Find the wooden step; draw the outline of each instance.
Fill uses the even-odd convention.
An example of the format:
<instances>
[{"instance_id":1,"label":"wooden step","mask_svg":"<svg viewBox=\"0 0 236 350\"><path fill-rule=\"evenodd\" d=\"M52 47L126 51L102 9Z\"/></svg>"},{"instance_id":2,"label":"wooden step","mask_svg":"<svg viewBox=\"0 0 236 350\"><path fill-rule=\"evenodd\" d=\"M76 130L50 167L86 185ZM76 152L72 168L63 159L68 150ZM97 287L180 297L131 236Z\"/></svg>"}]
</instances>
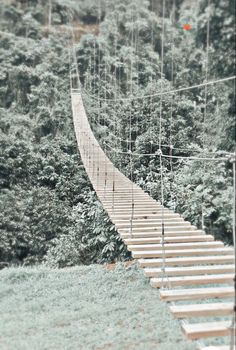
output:
<instances>
[{"instance_id":1,"label":"wooden step","mask_svg":"<svg viewBox=\"0 0 236 350\"><path fill-rule=\"evenodd\" d=\"M144 209L148 208L152 208L156 210L159 210L162 214L162 209L161 205L157 204L157 202L151 199L143 199L143 198L139 200L135 199L133 201L130 197L125 199L127 200L123 201L121 199L114 201L115 196L114 198L113 196L107 203L105 199L103 199L103 201L104 207L109 209L110 208L115 205L116 209L119 210L126 210L130 209L133 204L134 209L144 210ZM174 214L178 216L179 214L168 209L169 208L164 208L164 214L170 212L168 213Z\"/></svg>"},{"instance_id":2,"label":"wooden step","mask_svg":"<svg viewBox=\"0 0 236 350\"><path fill-rule=\"evenodd\" d=\"M193 324L183 324L182 327L184 333L188 339L193 340L199 339L202 338L214 337L229 336L231 332L231 321L220 321L216 322L199 323ZM235 329L234 327L234 331L235 333Z\"/></svg>"},{"instance_id":3,"label":"wooden step","mask_svg":"<svg viewBox=\"0 0 236 350\"><path fill-rule=\"evenodd\" d=\"M176 213L174 213L168 209L166 208L162 209L161 206L157 205L157 203L154 207L153 203L143 203L143 206L138 206L136 202L134 200L133 202L131 201L129 202L125 205L119 202L121 204L119 205L111 201L111 205L104 205L105 208L112 208L113 205L117 211L121 211L120 212L125 214L127 210L131 212L132 206L134 210L137 210L141 212L144 211L144 212L147 211L151 210L157 212L165 218L166 214L169 214L174 215L177 217L181 216L180 215ZM162 212L163 210L163 214Z\"/></svg>"},{"instance_id":4,"label":"wooden step","mask_svg":"<svg viewBox=\"0 0 236 350\"><path fill-rule=\"evenodd\" d=\"M167 236L170 231L175 232L179 231L181 232L186 231L190 232L192 231L196 231L193 226L186 226L181 225L177 226L165 226L165 233ZM149 227L143 228L135 227L135 224L132 225L133 229L132 232L134 233L132 234L140 233L145 234L143 233L156 232L162 232L161 224L160 226ZM129 228L123 229L118 228L119 230L119 232L123 233L127 232L127 229ZM113 221L113 218L112 219Z\"/></svg>"},{"instance_id":5,"label":"wooden step","mask_svg":"<svg viewBox=\"0 0 236 350\"><path fill-rule=\"evenodd\" d=\"M180 286L200 285L211 284L221 284L232 283L234 278L234 274L230 274L225 274L209 275L191 276L169 277L165 277L163 280L162 277L156 278L151 278L150 283L153 288L158 288L166 286L168 287L170 285L171 287Z\"/></svg>"},{"instance_id":6,"label":"wooden step","mask_svg":"<svg viewBox=\"0 0 236 350\"><path fill-rule=\"evenodd\" d=\"M194 242L213 241L214 241L214 237L211 235L197 235L193 236L189 236L191 237L186 236L174 237L169 236L165 236L165 242L172 243ZM127 245L134 245L153 244L160 243L161 237L156 237L154 238L133 238L125 239L126 246Z\"/></svg>"},{"instance_id":7,"label":"wooden step","mask_svg":"<svg viewBox=\"0 0 236 350\"><path fill-rule=\"evenodd\" d=\"M129 192L130 188L130 185L125 187L120 188L122 187L116 188L115 186L115 193L121 193L126 194L128 190ZM106 192L112 192L113 195L113 190L111 189L108 190L107 188ZM133 190L135 191L140 191L140 188L136 188L136 189ZM104 189L100 189L99 191L98 189L98 194L100 190L101 191ZM144 192L144 193L148 195L148 193ZM157 201L156 203L157 203L161 204Z\"/></svg>"},{"instance_id":8,"label":"wooden step","mask_svg":"<svg viewBox=\"0 0 236 350\"><path fill-rule=\"evenodd\" d=\"M230 255L234 254L232 248L214 248L210 249L191 249L171 250L166 250L165 253L165 257L182 257L192 256L196 256L223 255ZM163 253L162 250L155 250L151 251L133 251L132 254L133 258L151 258L162 257Z\"/></svg>"},{"instance_id":9,"label":"wooden step","mask_svg":"<svg viewBox=\"0 0 236 350\"><path fill-rule=\"evenodd\" d=\"M133 196L123 195L115 195L117 194L111 195L107 195L105 191L103 191L103 195L101 191L100 194L98 196L103 198L104 200L113 202L114 199L120 202L121 199L125 197L127 201L126 200L126 204L128 200L129 201L132 203L134 203L134 208L135 206L135 200L139 200L138 199L141 201L145 200L145 199L149 201L150 200L148 196L146 194L145 196L140 194L141 195L135 195L135 198L131 197ZM141 207L140 210L143 209L145 209L145 205L144 204L142 209ZM158 207L160 211L160 205L159 207L156 203L157 209ZM166 211L169 209L165 208ZM120 209L122 209L121 207Z\"/></svg>"},{"instance_id":10,"label":"wooden step","mask_svg":"<svg viewBox=\"0 0 236 350\"><path fill-rule=\"evenodd\" d=\"M124 214L120 212L115 211L117 210L112 211L112 209L106 209L107 212L111 214L111 217L115 217L116 219L117 224L120 228L124 227L123 228L127 227L127 219L129 220L133 214L133 222L138 225L136 226L139 227L145 227L143 228L150 226L161 225L162 223L161 215L158 211L152 210L134 210L132 213L132 210L126 210ZM190 226L190 222L185 221L181 218L179 216L173 217L173 216L168 214L164 220L165 225L169 224L170 221L175 222L179 224Z\"/></svg>"},{"instance_id":11,"label":"wooden step","mask_svg":"<svg viewBox=\"0 0 236 350\"><path fill-rule=\"evenodd\" d=\"M132 197L128 197L124 196L118 201L117 202L117 207L129 207L131 203L134 203L136 205L140 205L141 207L145 207L146 204L149 204L154 205L160 207L160 203L159 205L158 202L152 198L147 196L145 199L137 198L132 199ZM113 201L113 195L112 197L108 199L104 199L103 202L104 206L111 206ZM100 196L99 193L98 196ZM167 209L166 207L165 209ZM104 188L103 189L104 191Z\"/></svg>"},{"instance_id":12,"label":"wooden step","mask_svg":"<svg viewBox=\"0 0 236 350\"><path fill-rule=\"evenodd\" d=\"M118 207L116 203L114 201L114 205L104 206L103 206L105 210L109 211L113 209L117 212L118 211L126 212L127 211L131 211L132 207L132 203L125 207ZM160 210L158 206L156 205L150 204L146 204L145 207L146 210L154 211L158 211ZM134 210L142 211L144 209L140 206L136 205L134 208ZM180 218L178 215L175 217L179 219ZM123 220L121 218L120 222L121 224ZM156 221L155 217L153 220ZM144 219L143 220L139 220L139 221L143 221ZM182 217L181 219L183 220Z\"/></svg>"},{"instance_id":13,"label":"wooden step","mask_svg":"<svg viewBox=\"0 0 236 350\"><path fill-rule=\"evenodd\" d=\"M150 219L150 223L162 223L162 213L160 209L156 207L147 207L143 209L143 208L134 207L132 211L132 206L131 204L128 208L122 209L116 207L115 202L113 208L112 207L112 206L108 208L104 207L106 211L112 211L112 209L114 209L114 213L116 216L120 216L122 214L130 215L132 212L136 213L140 215L145 214L143 218L134 220L141 224L143 223L147 223L148 221L145 217L148 213L152 214L156 214L157 216ZM173 213L168 210L165 210L164 215L164 224L172 219L172 221L181 221L190 225L191 225L188 221L184 221L183 218L181 218L179 214ZM119 224L125 223L126 219L121 219L123 218L119 219Z\"/></svg>"},{"instance_id":14,"label":"wooden step","mask_svg":"<svg viewBox=\"0 0 236 350\"><path fill-rule=\"evenodd\" d=\"M142 201L138 202L135 199L134 203L134 207L138 209L148 208L161 210L161 206L156 203L156 202L151 200L147 201L144 204ZM103 204L104 208L110 209L114 206L113 205L117 208L115 209L122 209L126 210L131 208L129 207L132 207L132 201L131 201L124 203L117 201L113 203L112 199L110 203ZM173 212L171 212L174 214L177 214Z\"/></svg>"},{"instance_id":15,"label":"wooden step","mask_svg":"<svg viewBox=\"0 0 236 350\"><path fill-rule=\"evenodd\" d=\"M139 205L143 205L144 208L146 203L147 205L148 203L157 205L157 202L150 197L146 196L145 198L137 197L133 199L130 197L123 196L123 198L119 198L119 202L116 204L122 207L126 206L125 205L129 206L132 203L134 203L134 205L141 204ZM105 198L103 201L104 206L111 205L112 205L113 201L113 197L109 197L111 198ZM97 195L100 197L101 197L101 195Z\"/></svg>"},{"instance_id":16,"label":"wooden step","mask_svg":"<svg viewBox=\"0 0 236 350\"><path fill-rule=\"evenodd\" d=\"M116 198L117 207L124 208L129 206L129 202L139 202L141 205L141 201L144 200L148 201L150 204L154 205L159 208L162 206L146 194L136 192L133 195L129 193L129 189L126 190L126 193L118 193L116 192L108 194L103 184L103 188L100 189L102 190L96 191L98 196L103 198L106 203L108 204L113 201L114 198ZM145 208L145 205L141 206L140 204L140 208ZM123 200L126 199L125 201Z\"/></svg>"},{"instance_id":17,"label":"wooden step","mask_svg":"<svg viewBox=\"0 0 236 350\"><path fill-rule=\"evenodd\" d=\"M231 350L230 347L230 345L214 345L216 346L212 345L214 346L206 346L200 347L200 350ZM236 350L236 348L234 349L235 350Z\"/></svg>"},{"instance_id":18,"label":"wooden step","mask_svg":"<svg viewBox=\"0 0 236 350\"><path fill-rule=\"evenodd\" d=\"M134 212L133 218L133 222L134 221L138 219L149 219L155 218L160 219L162 218L161 214L157 212L153 212L149 211L145 212L141 211L143 212ZM112 220L114 220L113 219L118 221L120 219L128 219L128 221L131 217L131 212L119 213L114 212L113 214L111 209L111 213L110 216ZM173 214L166 214L165 218L172 218L174 217ZM152 228L153 227L148 227L144 229L146 230L151 230ZM189 230L191 226L192 227L194 228L194 226L184 225L183 225L184 227L189 226ZM145 230L142 228L140 228L140 230ZM166 224L165 226L165 232L166 230ZM155 225L154 228L155 230Z\"/></svg>"},{"instance_id":19,"label":"wooden step","mask_svg":"<svg viewBox=\"0 0 236 350\"><path fill-rule=\"evenodd\" d=\"M169 212L174 213L167 209L168 208L161 209L163 208L161 206L156 203L152 203L152 202L141 205L138 205L134 202L136 201L130 201L127 205L121 204L120 205L117 199L117 203L112 203L115 204L115 209L123 212L132 208L132 203L133 205L134 210L144 211L148 209L148 210L152 209L161 213L162 213L162 210L164 211L164 214ZM112 205L106 205L105 207L109 209L110 207L111 209ZM116 198L115 196L114 198ZM113 200L113 197L112 198Z\"/></svg>"},{"instance_id":20,"label":"wooden step","mask_svg":"<svg viewBox=\"0 0 236 350\"><path fill-rule=\"evenodd\" d=\"M220 316L224 316L233 314L233 306L234 308L233 302L223 303L224 302L219 302L217 303L198 304L182 305L170 305L169 307L171 312L175 318L182 318L201 317Z\"/></svg>"},{"instance_id":21,"label":"wooden step","mask_svg":"<svg viewBox=\"0 0 236 350\"><path fill-rule=\"evenodd\" d=\"M147 222L140 223L135 220L133 220L132 223L134 228L143 228L143 230L146 230L146 228L151 227L157 227L155 228L161 227L161 221L151 222L148 220L144 220ZM183 226L187 228L191 226L191 225L192 224L183 222L184 221L180 219L178 220L165 222L168 227L174 227L179 226L183 227ZM124 229L129 228L130 223L131 222L126 220L126 223L122 224L119 224L116 220L116 227L119 229Z\"/></svg>"},{"instance_id":22,"label":"wooden step","mask_svg":"<svg viewBox=\"0 0 236 350\"><path fill-rule=\"evenodd\" d=\"M127 198L133 199L138 198L136 199L148 198L149 200L150 196L146 193L142 192L141 190L137 190L137 189L133 191L133 195L131 189L126 189L128 190L124 193L113 191L115 192L109 192L105 187L105 190L102 189L97 191L98 194L104 196L104 192L107 200L114 198L112 197L115 196L116 198L120 198L123 199L124 197ZM112 179L111 181L113 182ZM105 179L104 180L105 182Z\"/></svg>"},{"instance_id":23,"label":"wooden step","mask_svg":"<svg viewBox=\"0 0 236 350\"><path fill-rule=\"evenodd\" d=\"M189 266L194 265L223 263L234 263L234 255L232 254L233 255L219 256L206 256L202 257L200 256L196 257L172 258L166 258L165 262L167 267L168 266ZM141 267L161 267L163 263L161 259L139 259L139 263Z\"/></svg>"},{"instance_id":24,"label":"wooden step","mask_svg":"<svg viewBox=\"0 0 236 350\"><path fill-rule=\"evenodd\" d=\"M213 274L234 273L236 267L232 264L224 265L209 265L197 266L175 267L166 267L165 272L168 276L182 276L205 275L205 274L209 275ZM151 267L149 268L145 268L144 271L146 276L149 277L157 277L162 275L162 268Z\"/></svg>"},{"instance_id":25,"label":"wooden step","mask_svg":"<svg viewBox=\"0 0 236 350\"><path fill-rule=\"evenodd\" d=\"M124 190L126 189L124 189L120 190L115 188L114 192L112 189L106 189L106 193L112 196L112 195L117 194L115 195L119 194L123 196L128 194L132 194L132 190L131 188L129 189ZM134 188L133 191L135 197L136 195L137 194L141 194L139 193L150 196L148 194L144 192L139 188ZM98 190L98 193L102 193L103 195L103 190Z\"/></svg>"},{"instance_id":26,"label":"wooden step","mask_svg":"<svg viewBox=\"0 0 236 350\"><path fill-rule=\"evenodd\" d=\"M152 211L152 210L156 212L157 211L159 212L160 216L160 221L162 218L162 214L160 210L157 206L154 206L149 203L146 202L145 205L148 207L145 209ZM164 217L165 219L172 218L179 218L180 216L179 214L169 211L165 211ZM112 210L112 207L117 211L121 209L116 205L115 200L112 204L112 201L111 204L109 206L105 205L103 206L105 210L109 211ZM128 206L124 210L120 210L122 211L119 215L120 217L120 214L125 214L127 210L127 212L131 212L132 206L132 202L130 202ZM140 211L141 211L144 209L137 206L135 206L135 210ZM124 220L126 220L126 218L119 217L119 221ZM141 220L146 219L142 217L138 219L135 220ZM155 217L151 218L154 219L158 219Z\"/></svg>"},{"instance_id":27,"label":"wooden step","mask_svg":"<svg viewBox=\"0 0 236 350\"><path fill-rule=\"evenodd\" d=\"M160 290L160 298L163 300L168 301L189 300L203 299L214 298L224 298L233 297L234 295L234 288L232 287L210 287L205 288L192 288L186 289L164 290Z\"/></svg>"},{"instance_id":28,"label":"wooden step","mask_svg":"<svg viewBox=\"0 0 236 350\"><path fill-rule=\"evenodd\" d=\"M217 248L224 247L224 246L223 242L218 241L215 241L211 242L199 242L173 243L169 243L165 242L164 245L165 250L185 249L206 248ZM128 245L128 249L131 251L140 251L138 250L145 251L149 251L158 250L162 249L162 244L158 243L160 244L155 244L135 245Z\"/></svg>"},{"instance_id":29,"label":"wooden step","mask_svg":"<svg viewBox=\"0 0 236 350\"><path fill-rule=\"evenodd\" d=\"M133 231L132 235L127 228L127 231L125 232L121 232L120 229L118 231L120 235L123 239L136 238L157 238L161 237L161 232L148 232L134 233ZM195 236L196 234L199 235L205 236L204 232L199 230L192 230L190 231L168 231L170 232L166 233L166 237L168 235L170 238L171 236L188 237Z\"/></svg>"},{"instance_id":30,"label":"wooden step","mask_svg":"<svg viewBox=\"0 0 236 350\"><path fill-rule=\"evenodd\" d=\"M162 219L159 219L153 218L148 220L146 219L138 219L132 221L136 224L160 224L162 223ZM180 222L184 223L188 221L184 221L184 219L179 216L167 218L165 220L165 224L169 224L177 222L179 223ZM117 220L117 225L126 225L127 223L127 219L122 220L121 218L121 220Z\"/></svg>"}]
</instances>

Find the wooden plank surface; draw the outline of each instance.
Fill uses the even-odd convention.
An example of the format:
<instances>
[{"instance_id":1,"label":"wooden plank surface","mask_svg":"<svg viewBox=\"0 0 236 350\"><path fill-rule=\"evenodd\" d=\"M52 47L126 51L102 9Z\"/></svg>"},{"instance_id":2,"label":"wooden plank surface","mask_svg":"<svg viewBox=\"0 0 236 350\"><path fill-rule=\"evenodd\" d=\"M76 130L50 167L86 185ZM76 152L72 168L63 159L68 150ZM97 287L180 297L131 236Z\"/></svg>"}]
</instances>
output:
<instances>
[{"instance_id":1,"label":"wooden plank surface","mask_svg":"<svg viewBox=\"0 0 236 350\"><path fill-rule=\"evenodd\" d=\"M94 136L88 121L81 96L78 92L71 93L74 126L81 157L90 180L106 212L129 248L133 252L133 256L139 260L140 266L145 268L145 274L150 277L154 277L151 281L153 286L160 283L163 251L160 242L162 231L162 221L164 217L165 229L165 253L166 271L169 275L173 285L196 283L202 286L206 283L219 283L232 282L234 257L232 248L224 248L222 242L215 242L213 235L207 235L185 220L177 213L163 207L138 186L130 181L127 177L117 169L107 157ZM233 288L228 287L197 288L164 290L160 291L160 297L165 301L232 297L234 293ZM232 310L232 304L222 303L218 308L218 303L204 304L200 306L193 305L170 307L175 317L203 316L211 314L218 315L228 315ZM226 323L218 322L189 325L183 329L190 340L217 334L217 336L225 335L227 331ZM203 350L227 350L223 347L209 348ZM132 213L132 232L130 232Z\"/></svg>"},{"instance_id":2,"label":"wooden plank surface","mask_svg":"<svg viewBox=\"0 0 236 350\"><path fill-rule=\"evenodd\" d=\"M231 255L221 256L206 256L200 257L202 256L194 257L187 257L181 258L183 257L171 258L166 258L165 262L166 266L190 266L195 264L198 265L204 264L225 263L234 263L234 256L232 253ZM158 267L162 266L162 259L158 259L152 258L154 259L140 259L138 260L141 267Z\"/></svg>"},{"instance_id":3,"label":"wooden plank surface","mask_svg":"<svg viewBox=\"0 0 236 350\"><path fill-rule=\"evenodd\" d=\"M195 235L193 236L183 236L177 237L179 236L173 237L169 236L165 236L165 242L168 243L175 243L194 242L213 241L214 241L214 237L211 235ZM154 237L148 238L142 237L144 238L133 238L125 239L125 243L128 245L134 245L151 244L160 243L160 237Z\"/></svg>"},{"instance_id":4,"label":"wooden plank surface","mask_svg":"<svg viewBox=\"0 0 236 350\"><path fill-rule=\"evenodd\" d=\"M212 242L194 242L168 243L164 243L164 249L167 250L171 250L190 249L213 248L217 248L224 247L223 243L219 241L214 241ZM162 244L158 243L160 244L152 244L128 245L128 249L131 251L143 251L150 250L150 251L163 249L162 248Z\"/></svg>"},{"instance_id":5,"label":"wooden plank surface","mask_svg":"<svg viewBox=\"0 0 236 350\"><path fill-rule=\"evenodd\" d=\"M200 350L231 350L230 347L230 345L214 345L212 346L204 346L200 347ZM236 348L234 349L235 350L236 350Z\"/></svg>"},{"instance_id":6,"label":"wooden plank surface","mask_svg":"<svg viewBox=\"0 0 236 350\"><path fill-rule=\"evenodd\" d=\"M219 321L217 322L198 323L196 324L184 324L183 323L182 328L185 334L188 339L194 340L202 338L216 337L225 336L229 336L231 331L230 328L233 322L229 321ZM234 328L234 332L235 334L235 330Z\"/></svg>"},{"instance_id":7,"label":"wooden plank surface","mask_svg":"<svg viewBox=\"0 0 236 350\"><path fill-rule=\"evenodd\" d=\"M151 278L150 282L152 287L157 288L159 288L163 286L169 286L169 284L172 288L178 286L191 286L196 285L217 284L224 284L233 283L234 274L233 273L231 274L222 274L212 275L190 276L170 277L166 277L163 279L162 277L156 278Z\"/></svg>"},{"instance_id":8,"label":"wooden plank surface","mask_svg":"<svg viewBox=\"0 0 236 350\"><path fill-rule=\"evenodd\" d=\"M173 257L200 256L221 255L232 255L234 251L230 248L213 248L211 249L203 248L201 249L192 249L172 250L165 250L165 257ZM163 251L161 250L155 250L151 251L133 251L131 255L135 258L149 258L162 257L163 255Z\"/></svg>"},{"instance_id":9,"label":"wooden plank surface","mask_svg":"<svg viewBox=\"0 0 236 350\"><path fill-rule=\"evenodd\" d=\"M223 302L219 302L217 303L196 304L178 305L170 305L169 307L171 312L175 318L181 318L200 317L207 316L205 317L214 316L222 316L229 315L233 314L233 302L229 302L227 303Z\"/></svg>"},{"instance_id":10,"label":"wooden plank surface","mask_svg":"<svg viewBox=\"0 0 236 350\"><path fill-rule=\"evenodd\" d=\"M225 265L212 265L200 266L170 267L166 267L165 272L168 276L185 276L204 275L220 274L225 273L234 273L235 271L235 266L232 264L227 264ZM162 268L151 267L149 268L145 268L144 271L146 276L149 277L157 277L161 275L162 273Z\"/></svg>"},{"instance_id":11,"label":"wooden plank surface","mask_svg":"<svg viewBox=\"0 0 236 350\"><path fill-rule=\"evenodd\" d=\"M233 297L234 295L234 288L232 287L210 287L212 288L206 287L208 288L192 288L186 289L164 290L160 290L160 298L163 300L167 301L188 300L206 299L213 298L224 298Z\"/></svg>"}]
</instances>

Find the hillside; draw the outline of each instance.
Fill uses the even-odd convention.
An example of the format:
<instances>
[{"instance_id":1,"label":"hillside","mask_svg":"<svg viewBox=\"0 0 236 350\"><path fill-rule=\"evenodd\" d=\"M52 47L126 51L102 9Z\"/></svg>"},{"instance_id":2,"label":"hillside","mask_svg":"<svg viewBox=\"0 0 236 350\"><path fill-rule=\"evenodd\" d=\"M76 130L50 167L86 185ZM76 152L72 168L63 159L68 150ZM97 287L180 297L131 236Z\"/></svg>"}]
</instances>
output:
<instances>
[{"instance_id":1,"label":"hillside","mask_svg":"<svg viewBox=\"0 0 236 350\"><path fill-rule=\"evenodd\" d=\"M152 289L140 270L133 266L126 267L119 263L115 268L111 265L107 267L96 265L92 265L88 267L78 267L58 270L54 270L43 267L37 268L12 268L1 271L0 276L0 330L0 348L4 350L35 350L50 349L67 350L71 349L92 350L118 349L137 350L153 349L164 350L194 350L195 346L184 341L178 323L172 319L165 304L160 301L156 290Z\"/></svg>"}]
</instances>

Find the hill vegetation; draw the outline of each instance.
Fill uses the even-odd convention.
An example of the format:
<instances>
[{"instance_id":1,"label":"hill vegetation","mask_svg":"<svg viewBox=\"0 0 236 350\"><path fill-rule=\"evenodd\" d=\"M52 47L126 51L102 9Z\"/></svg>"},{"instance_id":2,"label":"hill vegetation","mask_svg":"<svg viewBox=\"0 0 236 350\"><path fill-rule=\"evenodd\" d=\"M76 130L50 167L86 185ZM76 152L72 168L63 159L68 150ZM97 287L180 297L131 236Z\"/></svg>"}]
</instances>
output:
<instances>
[{"instance_id":1,"label":"hill vegetation","mask_svg":"<svg viewBox=\"0 0 236 350\"><path fill-rule=\"evenodd\" d=\"M166 350L196 350L195 344L190 344L183 340L180 328L170 316L166 304L160 301L156 290L152 289L140 270L134 266L126 267L121 264L110 266L93 265L62 269L36 268L11 268L3 270L0 275L0 310L1 314L0 323L1 334L0 341L0 349L9 350L13 349L26 350L57 349L106 350L110 349L121 350L153 349Z\"/></svg>"}]
</instances>

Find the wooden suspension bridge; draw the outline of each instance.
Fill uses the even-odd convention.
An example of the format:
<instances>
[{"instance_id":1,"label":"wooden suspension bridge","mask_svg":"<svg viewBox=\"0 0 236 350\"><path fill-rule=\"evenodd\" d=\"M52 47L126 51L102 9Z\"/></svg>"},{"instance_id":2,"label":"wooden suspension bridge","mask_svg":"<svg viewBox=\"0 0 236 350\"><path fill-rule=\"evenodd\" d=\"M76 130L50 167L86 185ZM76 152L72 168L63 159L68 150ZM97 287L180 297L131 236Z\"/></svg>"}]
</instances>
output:
<instances>
[{"instance_id":1,"label":"wooden suspension bridge","mask_svg":"<svg viewBox=\"0 0 236 350\"><path fill-rule=\"evenodd\" d=\"M138 260L140 267L144 269L145 275L150 278L151 287L160 288L160 297L163 301L170 302L170 311L174 317L181 320L182 329L187 339L200 341L207 338L229 336L231 345L206 346L199 341L200 350L235 350L235 329L234 300L235 292L234 288L235 264L234 251L232 247L227 247L220 241L215 241L214 237L197 228L186 221L178 214L169 209L165 208L132 182L114 166L101 148L92 131L88 121L79 89L71 89L72 108L75 132L81 157L89 178L98 197L111 220L115 225L118 232L132 254L133 258ZM165 234L163 237L162 224L163 217L165 225ZM211 316L215 321L208 321ZM207 321L201 321L206 316ZM220 316L222 320L216 320Z\"/></svg>"}]
</instances>

